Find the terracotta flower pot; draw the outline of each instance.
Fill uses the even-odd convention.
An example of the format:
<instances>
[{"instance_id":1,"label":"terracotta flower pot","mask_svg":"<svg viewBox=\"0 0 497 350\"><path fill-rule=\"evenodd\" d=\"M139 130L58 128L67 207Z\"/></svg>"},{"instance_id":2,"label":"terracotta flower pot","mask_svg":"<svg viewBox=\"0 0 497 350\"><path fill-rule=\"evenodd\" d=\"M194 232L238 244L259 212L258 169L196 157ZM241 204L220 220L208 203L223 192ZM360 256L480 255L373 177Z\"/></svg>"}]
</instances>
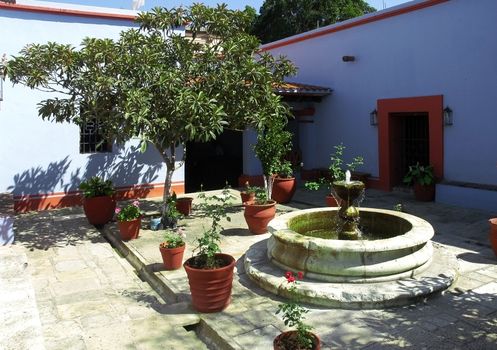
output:
<instances>
[{"instance_id":1,"label":"terracotta flower pot","mask_svg":"<svg viewBox=\"0 0 497 350\"><path fill-rule=\"evenodd\" d=\"M232 256L225 254L216 254L216 257L224 261L225 266L215 269L203 269L195 268L190 265L195 257L186 260L183 265L186 271L188 277L192 299L192 305L197 311L207 313L219 312L226 308L229 304L231 300L231 296L233 273L236 261Z\"/></svg>"},{"instance_id":2,"label":"terracotta flower pot","mask_svg":"<svg viewBox=\"0 0 497 350\"><path fill-rule=\"evenodd\" d=\"M337 200L334 196L331 195L327 195L325 198L326 204L328 207L339 207L339 204Z\"/></svg>"},{"instance_id":3,"label":"terracotta flower pot","mask_svg":"<svg viewBox=\"0 0 497 350\"><path fill-rule=\"evenodd\" d=\"M253 192L246 192L242 191L244 192L240 192L241 199L243 204L246 204L244 203L249 202L254 201L255 197L255 193Z\"/></svg>"},{"instance_id":4,"label":"terracotta flower pot","mask_svg":"<svg viewBox=\"0 0 497 350\"><path fill-rule=\"evenodd\" d=\"M178 247L174 248L167 248L159 247L165 269L168 270L176 270L182 266L184 250L186 245Z\"/></svg>"},{"instance_id":5,"label":"terracotta flower pot","mask_svg":"<svg viewBox=\"0 0 497 350\"><path fill-rule=\"evenodd\" d=\"M95 225L103 225L112 220L115 211L116 205L116 201L112 197L108 196L98 196L100 197L83 198L83 206L84 212L90 224Z\"/></svg>"},{"instance_id":6,"label":"terracotta flower pot","mask_svg":"<svg viewBox=\"0 0 497 350\"><path fill-rule=\"evenodd\" d=\"M273 350L284 350L289 349L300 350L304 350L304 348L299 347L297 341L297 330L292 330L294 331L289 331L281 333L274 339L273 344ZM313 343L312 350L320 350L320 338L316 334L312 333L311 334L313 338Z\"/></svg>"},{"instance_id":7,"label":"terracotta flower pot","mask_svg":"<svg viewBox=\"0 0 497 350\"><path fill-rule=\"evenodd\" d=\"M246 203L245 207L244 216L248 226L251 233L258 234L263 234L267 232L267 226L270 221L275 217L276 211L276 202L273 200L266 204L256 204L252 202Z\"/></svg>"},{"instance_id":8,"label":"terracotta flower pot","mask_svg":"<svg viewBox=\"0 0 497 350\"><path fill-rule=\"evenodd\" d=\"M290 202L295 192L296 188L296 184L295 177L285 178L275 177L274 180L271 198L278 203L286 203Z\"/></svg>"},{"instance_id":9,"label":"terracotta flower pot","mask_svg":"<svg viewBox=\"0 0 497 350\"><path fill-rule=\"evenodd\" d=\"M435 184L427 185L420 185L419 183L415 183L414 186L414 195L416 200L421 201L433 201L435 198Z\"/></svg>"},{"instance_id":10,"label":"terracotta flower pot","mask_svg":"<svg viewBox=\"0 0 497 350\"><path fill-rule=\"evenodd\" d=\"M141 218L140 218L130 221L118 221L118 226L120 233L121 238L124 242L129 240L138 238L140 228L141 224Z\"/></svg>"},{"instance_id":11,"label":"terracotta flower pot","mask_svg":"<svg viewBox=\"0 0 497 350\"><path fill-rule=\"evenodd\" d=\"M193 198L189 197L183 197L181 198L177 198L176 203L176 209L182 214L186 216L187 216L191 214Z\"/></svg>"},{"instance_id":12,"label":"terracotta flower pot","mask_svg":"<svg viewBox=\"0 0 497 350\"><path fill-rule=\"evenodd\" d=\"M490 226L490 232L489 237L493 251L497 257L497 218L492 218L489 220Z\"/></svg>"}]
</instances>

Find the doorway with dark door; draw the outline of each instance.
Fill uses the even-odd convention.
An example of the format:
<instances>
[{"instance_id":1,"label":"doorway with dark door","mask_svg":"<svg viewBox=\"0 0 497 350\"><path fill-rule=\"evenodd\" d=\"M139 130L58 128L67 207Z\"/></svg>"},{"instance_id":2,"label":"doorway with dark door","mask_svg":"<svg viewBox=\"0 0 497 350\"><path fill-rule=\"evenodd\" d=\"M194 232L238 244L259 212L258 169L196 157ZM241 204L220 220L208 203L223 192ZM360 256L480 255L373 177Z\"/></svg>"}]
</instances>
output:
<instances>
[{"instance_id":1,"label":"doorway with dark door","mask_svg":"<svg viewBox=\"0 0 497 350\"><path fill-rule=\"evenodd\" d=\"M243 171L243 148L242 131L230 130L226 130L220 135L218 135L216 139L208 142L190 142L186 144L187 150L185 169L185 192L189 193L204 190L212 190L225 188L226 184L232 187L238 187L238 179Z\"/></svg>"},{"instance_id":2,"label":"doorway with dark door","mask_svg":"<svg viewBox=\"0 0 497 350\"><path fill-rule=\"evenodd\" d=\"M409 112L407 113L390 113L391 137L391 146L390 144L391 154L390 165L392 186L396 187L403 186L403 177L408 171L410 166L419 162L422 165L430 165L429 121L428 112Z\"/></svg>"}]
</instances>

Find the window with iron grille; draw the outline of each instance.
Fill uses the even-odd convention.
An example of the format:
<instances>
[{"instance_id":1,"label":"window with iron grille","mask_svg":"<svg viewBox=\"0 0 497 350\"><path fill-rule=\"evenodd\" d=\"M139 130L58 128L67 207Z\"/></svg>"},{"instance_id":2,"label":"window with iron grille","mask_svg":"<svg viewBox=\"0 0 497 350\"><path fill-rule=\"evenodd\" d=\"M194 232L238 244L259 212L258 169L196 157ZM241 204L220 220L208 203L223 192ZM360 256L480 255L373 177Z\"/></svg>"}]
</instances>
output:
<instances>
[{"instance_id":1,"label":"window with iron grille","mask_svg":"<svg viewBox=\"0 0 497 350\"><path fill-rule=\"evenodd\" d=\"M112 152L112 143L104 137L101 131L101 127L95 118L94 120L86 122L85 124L80 127L80 154L95 153L105 153Z\"/></svg>"}]
</instances>

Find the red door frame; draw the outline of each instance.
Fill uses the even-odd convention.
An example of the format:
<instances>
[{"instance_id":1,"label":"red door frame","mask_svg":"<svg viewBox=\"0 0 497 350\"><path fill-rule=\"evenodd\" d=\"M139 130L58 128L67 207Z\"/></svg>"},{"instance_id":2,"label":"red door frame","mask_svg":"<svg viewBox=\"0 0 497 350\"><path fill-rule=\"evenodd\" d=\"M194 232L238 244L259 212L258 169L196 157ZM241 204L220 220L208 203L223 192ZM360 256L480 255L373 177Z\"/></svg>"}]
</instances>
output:
<instances>
[{"instance_id":1,"label":"red door frame","mask_svg":"<svg viewBox=\"0 0 497 350\"><path fill-rule=\"evenodd\" d=\"M390 141L392 136L391 133L393 127L392 118L397 118L391 113L408 113L421 112L428 113L429 127L429 154L430 162L434 169L435 176L439 179L443 178L443 95L437 95L435 96L428 96L404 98L384 99L378 100L377 105L378 109L379 169L379 180L378 187L383 190L387 191L391 191L392 187L392 159L393 147Z\"/></svg>"}]
</instances>

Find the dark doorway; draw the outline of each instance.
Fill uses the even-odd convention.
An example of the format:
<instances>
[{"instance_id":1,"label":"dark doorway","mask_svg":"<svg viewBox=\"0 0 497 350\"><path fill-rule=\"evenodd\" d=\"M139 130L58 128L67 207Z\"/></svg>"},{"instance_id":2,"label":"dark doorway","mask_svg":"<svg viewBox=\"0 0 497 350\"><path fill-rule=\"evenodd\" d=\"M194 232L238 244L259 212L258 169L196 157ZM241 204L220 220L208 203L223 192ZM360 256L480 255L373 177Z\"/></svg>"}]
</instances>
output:
<instances>
[{"instance_id":1,"label":"dark doorway","mask_svg":"<svg viewBox=\"0 0 497 350\"><path fill-rule=\"evenodd\" d=\"M202 190L211 190L224 188L227 182L232 187L238 187L238 179L243 170L243 140L241 131L226 130L214 140L209 142L201 143L193 142L187 143L187 153L185 169L185 191L188 193Z\"/></svg>"},{"instance_id":2,"label":"dark doorway","mask_svg":"<svg viewBox=\"0 0 497 350\"><path fill-rule=\"evenodd\" d=\"M429 140L429 115L425 112L418 112L416 113L390 113L391 123L391 151L391 177L393 186L398 186L403 184L402 179L407 172L410 165L414 165L418 162L422 165L430 165L430 160L429 153L430 149Z\"/></svg>"}]
</instances>

